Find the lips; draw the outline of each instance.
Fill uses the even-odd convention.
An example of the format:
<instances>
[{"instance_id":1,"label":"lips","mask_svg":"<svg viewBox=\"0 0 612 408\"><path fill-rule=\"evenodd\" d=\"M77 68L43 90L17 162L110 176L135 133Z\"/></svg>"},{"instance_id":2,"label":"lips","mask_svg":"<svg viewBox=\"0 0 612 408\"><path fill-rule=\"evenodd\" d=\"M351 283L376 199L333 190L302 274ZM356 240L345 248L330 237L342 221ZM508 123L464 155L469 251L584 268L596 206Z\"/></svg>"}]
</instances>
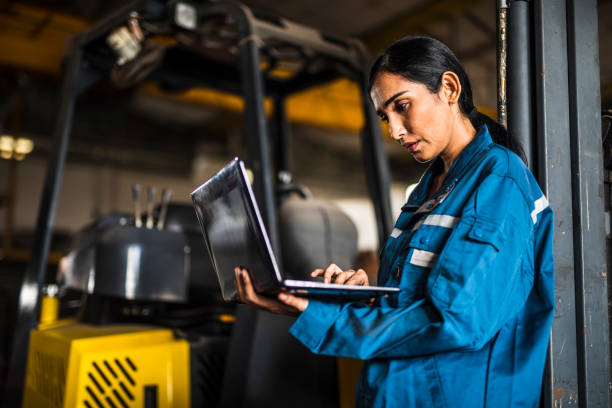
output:
<instances>
[{"instance_id":1,"label":"lips","mask_svg":"<svg viewBox=\"0 0 612 408\"><path fill-rule=\"evenodd\" d=\"M414 141L416 142L407 142L403 144L403 146L413 153L414 152L417 150L418 144L420 142Z\"/></svg>"}]
</instances>

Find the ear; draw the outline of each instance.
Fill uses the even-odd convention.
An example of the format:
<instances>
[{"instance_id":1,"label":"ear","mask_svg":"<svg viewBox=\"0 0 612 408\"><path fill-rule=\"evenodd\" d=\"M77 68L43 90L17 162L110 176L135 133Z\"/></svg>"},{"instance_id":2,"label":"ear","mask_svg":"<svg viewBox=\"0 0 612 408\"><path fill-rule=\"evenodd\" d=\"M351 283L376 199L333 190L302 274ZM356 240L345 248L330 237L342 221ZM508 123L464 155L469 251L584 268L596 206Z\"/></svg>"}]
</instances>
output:
<instances>
[{"instance_id":1,"label":"ear","mask_svg":"<svg viewBox=\"0 0 612 408\"><path fill-rule=\"evenodd\" d=\"M462 90L460 81L456 73L449 71L447 71L442 74L441 81L441 86L439 92L439 96L445 100L450 104L457 103Z\"/></svg>"}]
</instances>

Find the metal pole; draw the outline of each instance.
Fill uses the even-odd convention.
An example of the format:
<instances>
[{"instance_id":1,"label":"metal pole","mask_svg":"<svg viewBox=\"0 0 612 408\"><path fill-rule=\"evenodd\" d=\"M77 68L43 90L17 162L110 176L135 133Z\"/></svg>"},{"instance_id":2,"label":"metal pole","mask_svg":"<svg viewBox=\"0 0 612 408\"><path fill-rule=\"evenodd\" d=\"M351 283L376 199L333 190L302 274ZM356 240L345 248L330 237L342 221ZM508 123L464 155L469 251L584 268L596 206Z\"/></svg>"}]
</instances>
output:
<instances>
[{"instance_id":1,"label":"metal pole","mask_svg":"<svg viewBox=\"0 0 612 408\"><path fill-rule=\"evenodd\" d=\"M268 129L264 106L265 96L263 80L260 68L259 39L254 33L249 20L242 9L234 9L231 5L227 13L236 17L241 27L243 37L239 50L242 88L244 101L246 126L245 133L249 153L248 162L254 176L253 188L275 253L281 254L278 241L278 227L274 191L274 182L272 178ZM253 360L257 357L252 350L257 337L258 327L262 327L261 312L240 304L236 310L236 322L234 326L226 364L226 373L219 407L242 407L249 404L249 384L252 380L252 368L257 365ZM286 329L283 334L288 335ZM282 261L278 256L278 262ZM259 336L265 335L259 332Z\"/></svg>"},{"instance_id":2,"label":"metal pole","mask_svg":"<svg viewBox=\"0 0 612 408\"><path fill-rule=\"evenodd\" d=\"M507 47L507 0L498 0L497 5L497 23L496 27L497 31L497 48L496 52L497 64L497 113L498 115L497 120L502 126L507 127L507 108L506 87Z\"/></svg>"},{"instance_id":3,"label":"metal pole","mask_svg":"<svg viewBox=\"0 0 612 408\"><path fill-rule=\"evenodd\" d=\"M7 176L7 184L8 184L5 197L5 219L3 243L3 249L6 255L10 255L12 248L13 227L14 219L14 214L17 191L17 161L13 159L10 159L7 164L8 169Z\"/></svg>"},{"instance_id":4,"label":"metal pole","mask_svg":"<svg viewBox=\"0 0 612 408\"><path fill-rule=\"evenodd\" d=\"M36 230L31 252L30 262L25 272L19 296L16 323L11 345L11 351L7 374L6 392L4 396L4 407L9 408L21 406L22 393L25 373L30 330L36 326L40 304L40 291L45 275L53 224L61 183L61 178L66 157L80 73L82 55L82 51L79 46L74 46L69 57L67 71L64 77L60 96L59 113L54 132L54 138L53 149L49 158L43 192L36 225Z\"/></svg>"},{"instance_id":5,"label":"metal pole","mask_svg":"<svg viewBox=\"0 0 612 408\"><path fill-rule=\"evenodd\" d=\"M578 378L575 300L573 223L572 206L570 140L566 13L566 0L534 0L535 76L536 93L537 135L537 177L543 191L546 195L554 212L554 241L553 245L555 269L555 311L550 348L550 361L544 380L543 406L549 408L574 405L578 397Z\"/></svg>"},{"instance_id":6,"label":"metal pole","mask_svg":"<svg viewBox=\"0 0 612 408\"><path fill-rule=\"evenodd\" d=\"M239 49L242 87L244 96L246 127L245 133L249 153L248 162L254 176L253 187L267 231L276 254L280 254L278 239L278 226L275 202L274 187L274 181L272 177L268 128L264 105L265 99L264 85L260 67L259 40L256 35L249 35L243 39Z\"/></svg>"},{"instance_id":7,"label":"metal pole","mask_svg":"<svg viewBox=\"0 0 612 408\"><path fill-rule=\"evenodd\" d=\"M574 265L576 288L576 308L579 381L579 407L610 407L609 382L610 375L608 318L607 273L605 239L605 223L603 193L603 154L601 140L601 107L598 57L597 0L567 0L570 124L574 229Z\"/></svg>"},{"instance_id":8,"label":"metal pole","mask_svg":"<svg viewBox=\"0 0 612 408\"><path fill-rule=\"evenodd\" d=\"M284 181L285 174L290 177L292 168L291 167L291 155L290 132L290 128L286 113L286 101L285 96L281 94L277 94L274 98L274 114L276 133L276 158L277 166L276 171L280 181Z\"/></svg>"},{"instance_id":9,"label":"metal pole","mask_svg":"<svg viewBox=\"0 0 612 408\"><path fill-rule=\"evenodd\" d=\"M365 119L365 126L361 133L363 158L364 162L369 193L373 202L377 223L378 237L379 247L382 247L390 235L394 220L391 212L390 189L390 174L386 153L384 149L382 136L380 130L380 123L372 105L367 90L366 80L361 82L362 101Z\"/></svg>"},{"instance_id":10,"label":"metal pole","mask_svg":"<svg viewBox=\"0 0 612 408\"><path fill-rule=\"evenodd\" d=\"M532 153L533 137L533 111L531 73L533 73L531 55L530 2L525 0L514 0L509 2L508 13L508 41L507 90L508 103L507 108L508 117L507 123L508 132L517 138L523 149L529 165L533 169L533 157Z\"/></svg>"}]
</instances>

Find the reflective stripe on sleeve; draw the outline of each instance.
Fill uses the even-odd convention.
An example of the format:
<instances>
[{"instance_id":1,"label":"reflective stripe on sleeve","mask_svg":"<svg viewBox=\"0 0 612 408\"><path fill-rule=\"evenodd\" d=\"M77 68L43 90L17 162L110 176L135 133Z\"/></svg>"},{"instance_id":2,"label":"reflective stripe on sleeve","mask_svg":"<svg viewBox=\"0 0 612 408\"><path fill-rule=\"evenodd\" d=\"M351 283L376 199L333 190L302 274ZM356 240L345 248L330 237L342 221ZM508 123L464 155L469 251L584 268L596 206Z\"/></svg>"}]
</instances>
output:
<instances>
[{"instance_id":1,"label":"reflective stripe on sleeve","mask_svg":"<svg viewBox=\"0 0 612 408\"><path fill-rule=\"evenodd\" d=\"M438 258L438 254L432 252L416 249L414 249L413 253L410 260L410 264L430 268L434 266Z\"/></svg>"},{"instance_id":2,"label":"reflective stripe on sleeve","mask_svg":"<svg viewBox=\"0 0 612 408\"><path fill-rule=\"evenodd\" d=\"M413 228L413 231L417 229L422 225L430 225L443 227L448 228L453 228L460 218L448 215L435 214L427 216L424 220L417 222Z\"/></svg>"},{"instance_id":3,"label":"reflective stripe on sleeve","mask_svg":"<svg viewBox=\"0 0 612 408\"><path fill-rule=\"evenodd\" d=\"M400 236L403 231L403 230L396 228L394 228L391 234L392 239L393 238L396 238Z\"/></svg>"},{"instance_id":4,"label":"reflective stripe on sleeve","mask_svg":"<svg viewBox=\"0 0 612 408\"><path fill-rule=\"evenodd\" d=\"M531 213L532 220L534 224L537 223L537 215L549 206L549 204L545 196L544 195L538 199L534 202L534 209Z\"/></svg>"}]
</instances>

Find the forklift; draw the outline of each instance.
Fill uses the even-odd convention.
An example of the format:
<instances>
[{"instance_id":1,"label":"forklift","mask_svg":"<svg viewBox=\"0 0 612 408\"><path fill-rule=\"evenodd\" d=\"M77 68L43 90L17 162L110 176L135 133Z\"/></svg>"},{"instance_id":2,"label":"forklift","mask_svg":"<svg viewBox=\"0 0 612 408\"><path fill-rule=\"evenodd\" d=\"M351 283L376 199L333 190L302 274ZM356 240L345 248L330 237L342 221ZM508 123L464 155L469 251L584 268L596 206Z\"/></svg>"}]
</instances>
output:
<instances>
[{"instance_id":1,"label":"forklift","mask_svg":"<svg viewBox=\"0 0 612 408\"><path fill-rule=\"evenodd\" d=\"M165 201L156 209L148 208L147 214L107 214L82 230L75 238L71 251L60 261L58 282L60 294L78 292L86 299L77 317L57 320L57 311L62 300L56 285L43 286L49 245L77 96L105 79L124 89L150 80L167 91L205 87L244 97L245 139L254 192L273 247L287 265L307 240L317 239L324 243L330 232L352 243L332 255L351 268L356 256L356 229L347 216L331 204L312 199L306 188L293 183L289 148L290 136L284 101L289 95L345 77L355 82L360 89L365 126L360 134L368 188L375 212L380 243L384 242L392 226L389 173L378 119L367 97L367 70L370 59L360 41L333 36L281 18L262 14L234 1L139 0L129 3L75 38L67 55L54 136L54 145L48 164L30 263L23 278L3 401L5 407L212 407L339 406L337 359L314 356L287 334L292 319L222 302L192 207ZM333 219L332 229L300 237L298 215L308 211ZM313 266L333 262L326 253L308 253L301 256L314 262L296 273L307 274ZM274 114L267 118L264 101L272 98Z\"/></svg>"},{"instance_id":2,"label":"forklift","mask_svg":"<svg viewBox=\"0 0 612 408\"><path fill-rule=\"evenodd\" d=\"M253 188L276 253L284 253L279 207L282 187L295 191L304 190L291 185L288 129L284 106L286 95L340 78L355 80L361 92L365 124L361 136L368 188L374 206L380 244L389 235L392 222L389 201L389 174L376 117L365 95L368 58L358 41L328 35L277 17L263 15L233 1L142 0L130 3L75 39L67 58L54 137L54 149L49 159L30 263L21 284L3 406L48 406L220 406L224 407L291 406L337 406L337 383L329 380L337 373L336 361L305 357L306 351L290 341L287 330L292 321L241 306L210 313L220 347L226 354L203 347L203 356L224 356L219 370L203 370L208 389L221 390L202 405L192 391L197 378L185 370L193 368L191 347L201 339L212 338L213 329L197 336L161 323L135 326L152 304L128 297L118 312L101 313L119 303L104 300L105 294L87 293L92 316L109 316L110 325L76 321L70 325L53 319L54 289L46 289L45 306L41 311L41 297L51 234L76 97L109 75L125 87L143 80L155 81L169 89L212 88L242 96L245 104L247 164L253 173ZM606 249L603 164L596 0L498 0L498 115L521 140L531 168L555 213L555 313L540 406L550 408L557 406L610 407L610 357ZM94 224L89 230L119 232L123 217L126 242L148 231L133 231L132 218L122 215ZM271 98L274 109L269 125L263 98ZM117 324L116 317L131 313L130 322ZM31 377L35 369L46 377L36 379ZM186 290L179 285L175 296L183 296ZM51 358L36 353L53 350ZM185 232L178 241L189 242ZM87 394L88 386L97 399Z\"/></svg>"}]
</instances>

